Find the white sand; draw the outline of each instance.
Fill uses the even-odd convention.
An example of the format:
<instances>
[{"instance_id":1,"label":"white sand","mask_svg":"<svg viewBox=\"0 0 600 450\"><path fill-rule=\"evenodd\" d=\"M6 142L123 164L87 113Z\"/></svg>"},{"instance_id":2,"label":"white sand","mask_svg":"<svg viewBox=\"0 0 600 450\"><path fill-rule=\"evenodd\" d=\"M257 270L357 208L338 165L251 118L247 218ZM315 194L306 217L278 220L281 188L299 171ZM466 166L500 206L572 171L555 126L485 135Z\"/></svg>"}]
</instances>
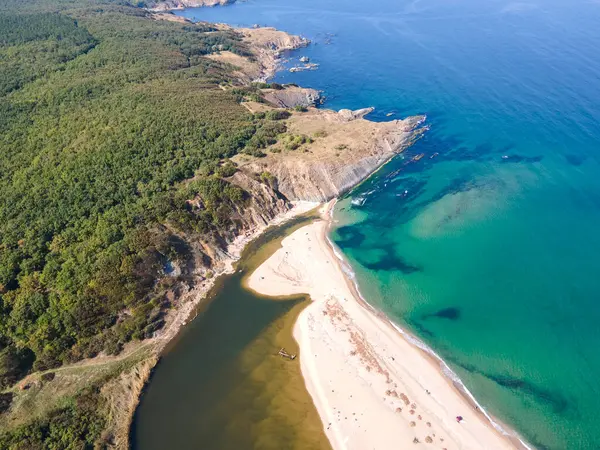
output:
<instances>
[{"instance_id":1,"label":"white sand","mask_svg":"<svg viewBox=\"0 0 600 450\"><path fill-rule=\"evenodd\" d=\"M502 449L519 447L492 427L488 420L463 397L442 374L439 365L421 350L409 343L390 323L371 312L355 295L355 291L342 272L339 263L326 239L327 221L321 220L298 230L283 240L281 248L249 277L248 286L257 292L271 296L308 293L314 301L300 315L294 329L294 335L301 348L300 361L307 388L312 397L334 450L349 449L394 449L413 448L418 438L419 448L476 449ZM455 420L458 414L465 419L460 423Z\"/></svg>"},{"instance_id":2,"label":"white sand","mask_svg":"<svg viewBox=\"0 0 600 450\"><path fill-rule=\"evenodd\" d=\"M300 201L292 202L292 208L276 216L267 223L256 226L245 233L237 236L228 246L227 251L228 257L223 260L221 266L217 268L212 278L205 280L188 293L179 301L180 305L167 316L167 323L165 327L154 335L152 339L144 341L144 346L158 344L158 349L161 349L176 336L187 322L195 309L211 290L219 276L225 274L230 274L234 272L234 263L239 260L246 245L260 235L269 227L279 225L288 221L319 206L318 202ZM136 344L135 348L140 349Z\"/></svg>"}]
</instances>

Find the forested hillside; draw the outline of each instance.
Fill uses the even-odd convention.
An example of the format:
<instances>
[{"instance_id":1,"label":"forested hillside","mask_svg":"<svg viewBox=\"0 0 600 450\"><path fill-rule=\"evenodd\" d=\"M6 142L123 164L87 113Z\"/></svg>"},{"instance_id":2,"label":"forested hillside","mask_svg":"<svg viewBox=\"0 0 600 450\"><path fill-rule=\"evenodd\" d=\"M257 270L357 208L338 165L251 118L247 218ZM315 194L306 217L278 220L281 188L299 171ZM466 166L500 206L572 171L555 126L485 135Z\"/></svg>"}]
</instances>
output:
<instances>
[{"instance_id":1,"label":"forested hillside","mask_svg":"<svg viewBox=\"0 0 600 450\"><path fill-rule=\"evenodd\" d=\"M239 152L255 153L283 129L269 118L253 116L239 105L240 89L222 90L218 85L230 83L229 68L202 56L222 48L244 56L250 52L234 32L216 30L207 25L183 24L152 20L144 10L121 2L77 0L20 1L0 0L0 387L7 389L30 371L50 369L104 351L115 355L128 340L145 338L162 326L162 310L166 307L162 279L165 265L179 256L178 241L169 230L207 235L231 227L230 211L247 201L247 193L224 179L236 169L223 161ZM93 389L49 418L0 437L0 448L65 448L66 442L90 446L99 437L102 419L97 416ZM186 200L197 199L195 208Z\"/></svg>"}]
</instances>

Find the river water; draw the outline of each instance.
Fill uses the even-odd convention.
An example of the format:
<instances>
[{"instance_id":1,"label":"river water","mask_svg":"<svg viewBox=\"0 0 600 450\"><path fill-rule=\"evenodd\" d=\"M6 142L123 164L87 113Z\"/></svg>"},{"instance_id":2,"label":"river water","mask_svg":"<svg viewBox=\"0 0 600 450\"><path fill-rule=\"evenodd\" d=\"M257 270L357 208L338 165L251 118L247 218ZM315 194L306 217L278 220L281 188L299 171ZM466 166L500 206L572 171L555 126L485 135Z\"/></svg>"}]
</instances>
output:
<instances>
[{"instance_id":1,"label":"river water","mask_svg":"<svg viewBox=\"0 0 600 450\"><path fill-rule=\"evenodd\" d=\"M132 448L142 450L248 449L317 450L330 448L319 417L304 384L298 360L290 361L276 355L281 347L292 354L299 354L298 346L292 336L292 329L298 315L309 300L303 297L277 299L260 297L244 289L242 280L279 247L284 237L311 220L305 216L265 233L245 249L235 274L219 279L208 300L203 303L198 315L183 331L161 358L142 397L134 419L131 435Z\"/></svg>"}]
</instances>

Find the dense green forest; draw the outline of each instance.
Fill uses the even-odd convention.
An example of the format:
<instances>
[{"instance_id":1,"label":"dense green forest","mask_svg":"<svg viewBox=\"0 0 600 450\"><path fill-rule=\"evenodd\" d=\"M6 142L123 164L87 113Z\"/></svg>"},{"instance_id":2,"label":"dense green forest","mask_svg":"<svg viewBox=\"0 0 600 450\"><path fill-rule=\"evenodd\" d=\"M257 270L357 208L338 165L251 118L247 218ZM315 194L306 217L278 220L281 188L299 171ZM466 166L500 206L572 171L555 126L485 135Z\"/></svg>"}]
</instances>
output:
<instances>
[{"instance_id":1,"label":"dense green forest","mask_svg":"<svg viewBox=\"0 0 600 450\"><path fill-rule=\"evenodd\" d=\"M162 325L162 311L166 306L161 278L166 261L178 257L178 242L167 229L203 234L229 228L231 210L247 201L247 193L223 179L236 171L232 164L222 162L239 152L257 154L286 128L275 117L253 116L238 104L244 89L221 90L218 85L231 83L228 68L202 56L223 48L248 57L250 52L235 33L215 30L208 24L183 24L152 20L146 11L123 2L78 0L0 1L0 388L11 386L31 370L45 370L105 351L117 354L126 341L148 337ZM47 442L44 433L56 440L67 439L47 423L34 426L38 442ZM99 419L72 425L86 430L95 437ZM73 416L84 402L55 412L61 418ZM199 198L203 208L190 208L187 199ZM5 444L16 437L4 436Z\"/></svg>"},{"instance_id":2,"label":"dense green forest","mask_svg":"<svg viewBox=\"0 0 600 450\"><path fill-rule=\"evenodd\" d=\"M102 447L102 443L98 439L101 435L106 421L99 412L102 406L102 401L97 388L92 388L82 393L68 405L52 411L48 417L34 419L32 422L9 433L0 434L0 448L5 449L25 450L52 449L60 450L65 449L88 449Z\"/></svg>"}]
</instances>

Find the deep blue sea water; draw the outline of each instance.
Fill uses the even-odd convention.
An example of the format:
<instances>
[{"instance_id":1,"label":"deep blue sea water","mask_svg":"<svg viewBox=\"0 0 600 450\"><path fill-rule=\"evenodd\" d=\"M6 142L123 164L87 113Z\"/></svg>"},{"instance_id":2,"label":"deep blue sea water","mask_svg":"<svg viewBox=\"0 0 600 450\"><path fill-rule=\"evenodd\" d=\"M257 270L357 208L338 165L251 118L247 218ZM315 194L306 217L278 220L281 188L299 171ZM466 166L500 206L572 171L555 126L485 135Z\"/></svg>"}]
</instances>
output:
<instances>
[{"instance_id":1,"label":"deep blue sea water","mask_svg":"<svg viewBox=\"0 0 600 450\"><path fill-rule=\"evenodd\" d=\"M225 7L183 10L177 14L202 20L245 26L268 25L311 38L313 45L290 55L292 66L304 54L320 65L317 71L296 73L280 72L275 79L324 90L327 108L376 107L372 120L387 120L413 114L427 114L431 129L422 140L337 204L332 238L353 265L362 294L371 302L424 341L447 361L487 410L520 432L535 447L557 449L600 449L600 109L600 1L588 0L545 0L514 2L503 0L380 0L369 2L354 0L254 0ZM419 162L411 162L412 156L426 154Z\"/></svg>"}]
</instances>

